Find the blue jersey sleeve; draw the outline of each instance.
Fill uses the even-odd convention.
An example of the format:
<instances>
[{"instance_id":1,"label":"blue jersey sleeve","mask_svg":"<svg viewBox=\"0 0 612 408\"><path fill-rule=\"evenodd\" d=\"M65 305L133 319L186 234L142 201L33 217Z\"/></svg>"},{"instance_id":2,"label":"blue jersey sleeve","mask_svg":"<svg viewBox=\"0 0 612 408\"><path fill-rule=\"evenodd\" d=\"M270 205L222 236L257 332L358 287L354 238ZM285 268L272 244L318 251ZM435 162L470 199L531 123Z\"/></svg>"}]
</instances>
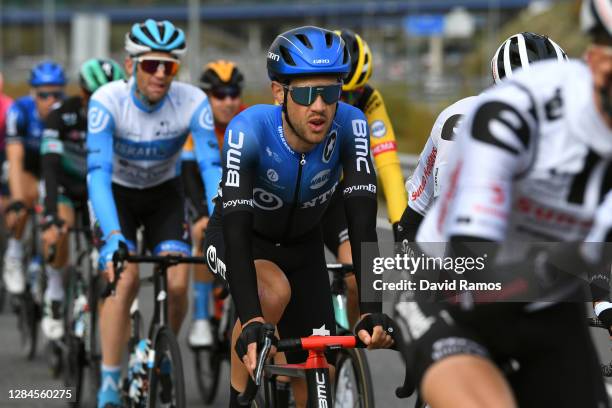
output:
<instances>
[{"instance_id":1,"label":"blue jersey sleeve","mask_svg":"<svg viewBox=\"0 0 612 408\"><path fill-rule=\"evenodd\" d=\"M9 143L18 142L23 143L25 135L25 128L26 116L24 111L18 102L12 104L7 112L6 123L6 142Z\"/></svg>"},{"instance_id":2,"label":"blue jersey sleeve","mask_svg":"<svg viewBox=\"0 0 612 408\"><path fill-rule=\"evenodd\" d=\"M214 209L213 198L216 194L221 176L220 154L218 144L214 132L214 126L212 112L208 101L206 98L194 112L190 124L191 131L195 149L195 154L205 189L205 193L210 215Z\"/></svg>"},{"instance_id":3,"label":"blue jersey sleeve","mask_svg":"<svg viewBox=\"0 0 612 408\"><path fill-rule=\"evenodd\" d=\"M88 129L86 142L88 153L87 163L88 167L87 181L89 198L91 202L95 216L99 223L105 238L109 235L111 231L120 231L120 226L117 211L112 191L113 136L115 125L111 113L99 101L93 100L89 103L88 118Z\"/></svg>"}]
</instances>

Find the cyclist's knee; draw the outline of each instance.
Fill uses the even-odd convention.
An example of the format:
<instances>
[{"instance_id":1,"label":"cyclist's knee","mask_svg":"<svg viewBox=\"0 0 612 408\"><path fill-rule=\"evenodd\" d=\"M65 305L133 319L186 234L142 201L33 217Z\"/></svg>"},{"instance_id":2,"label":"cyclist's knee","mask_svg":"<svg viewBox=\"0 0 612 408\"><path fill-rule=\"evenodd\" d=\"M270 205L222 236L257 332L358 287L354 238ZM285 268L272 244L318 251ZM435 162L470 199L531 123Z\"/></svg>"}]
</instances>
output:
<instances>
[{"instance_id":1,"label":"cyclist's knee","mask_svg":"<svg viewBox=\"0 0 612 408\"><path fill-rule=\"evenodd\" d=\"M117 281L116 292L116 298L125 303L131 304L137 293L139 287L138 268L134 265L128 265L121 275L119 280Z\"/></svg>"},{"instance_id":2,"label":"cyclist's knee","mask_svg":"<svg viewBox=\"0 0 612 408\"><path fill-rule=\"evenodd\" d=\"M168 273L168 279L167 283L168 287L168 294L172 297L184 297L187 292L189 280L188 269L188 265L179 265L171 272L173 273Z\"/></svg>"},{"instance_id":3,"label":"cyclist's knee","mask_svg":"<svg viewBox=\"0 0 612 408\"><path fill-rule=\"evenodd\" d=\"M457 355L445 358L435 363L427 369L421 383L421 389L423 398L429 405L437 407L456 407L459 400L462 406L468 406L478 408L513 408L517 406L510 388L503 375L493 363L486 359L478 356L464 355ZM444 388L444 392L439 391Z\"/></svg>"},{"instance_id":4,"label":"cyclist's knee","mask_svg":"<svg viewBox=\"0 0 612 408\"><path fill-rule=\"evenodd\" d=\"M275 263L265 260L256 260L255 263L257 274L259 298L266 320L276 324L280 319L285 308L289 302L291 297L291 289L288 281L282 270Z\"/></svg>"}]
</instances>

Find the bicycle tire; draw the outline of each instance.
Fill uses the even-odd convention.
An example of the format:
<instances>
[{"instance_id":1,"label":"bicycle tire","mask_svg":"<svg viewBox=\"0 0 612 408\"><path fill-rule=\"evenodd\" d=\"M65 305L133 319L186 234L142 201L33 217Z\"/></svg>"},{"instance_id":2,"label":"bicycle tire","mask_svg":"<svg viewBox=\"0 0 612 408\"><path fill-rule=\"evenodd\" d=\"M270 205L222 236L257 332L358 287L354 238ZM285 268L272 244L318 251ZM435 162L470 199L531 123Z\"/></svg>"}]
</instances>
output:
<instances>
[{"instance_id":1,"label":"bicycle tire","mask_svg":"<svg viewBox=\"0 0 612 408\"><path fill-rule=\"evenodd\" d=\"M162 398L162 394L167 394L169 388L164 388L171 386L171 406L174 408L182 408L186 407L186 403L185 386L181 355L179 345L174 334L168 327L161 327L156 331L153 343L154 355L154 363L149 372L149 386L147 404L147 408L155 408L159 406ZM161 364L164 357L170 358L171 368L169 382L165 382L161 375Z\"/></svg>"},{"instance_id":2,"label":"bicycle tire","mask_svg":"<svg viewBox=\"0 0 612 408\"><path fill-rule=\"evenodd\" d=\"M198 348L193 350L195 367L196 381L202 401L207 405L213 404L217 394L220 376L221 364L223 357L220 355L217 347L209 347L207 348Z\"/></svg>"},{"instance_id":3,"label":"bicycle tire","mask_svg":"<svg viewBox=\"0 0 612 408\"><path fill-rule=\"evenodd\" d=\"M26 290L23 294L19 295L18 306L18 328L21 336L22 354L29 360L33 360L36 354L38 335L38 324L37 326L39 312L32 296L27 287Z\"/></svg>"},{"instance_id":4,"label":"bicycle tire","mask_svg":"<svg viewBox=\"0 0 612 408\"><path fill-rule=\"evenodd\" d=\"M374 392L369 365L364 351L360 349L343 349L339 350L338 357L336 361L336 371L334 393L334 407L352 407L371 408L375 406ZM345 394L348 392L352 394Z\"/></svg>"},{"instance_id":5,"label":"bicycle tire","mask_svg":"<svg viewBox=\"0 0 612 408\"><path fill-rule=\"evenodd\" d=\"M78 407L81 406L81 399L83 386L85 359L85 354L84 345L81 339L71 334L67 334L66 339L66 351L64 359L64 383L67 388L74 388L74 401L70 402L70 406Z\"/></svg>"}]
</instances>

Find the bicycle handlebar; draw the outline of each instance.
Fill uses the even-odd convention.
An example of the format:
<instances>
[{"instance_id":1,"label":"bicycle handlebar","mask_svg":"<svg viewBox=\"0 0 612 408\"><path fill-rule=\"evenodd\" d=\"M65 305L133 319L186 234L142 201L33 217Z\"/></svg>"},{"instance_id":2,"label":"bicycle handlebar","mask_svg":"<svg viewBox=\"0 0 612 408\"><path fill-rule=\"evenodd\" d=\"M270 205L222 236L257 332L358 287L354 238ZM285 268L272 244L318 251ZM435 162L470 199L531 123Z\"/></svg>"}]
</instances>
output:
<instances>
[{"instance_id":1,"label":"bicycle handlebar","mask_svg":"<svg viewBox=\"0 0 612 408\"><path fill-rule=\"evenodd\" d=\"M324 351L328 349L349 348L366 348L367 346L356 336L313 336L293 339L283 339L278 341L277 351L281 352L285 351ZM271 348L272 342L272 336L274 336L274 326L268 323L263 326L262 342L264 344L259 354L256 367L254 371L255 378L249 378L245 391L237 396L238 404L245 406L249 405L256 395L261 382L264 366Z\"/></svg>"},{"instance_id":2,"label":"bicycle handlebar","mask_svg":"<svg viewBox=\"0 0 612 408\"><path fill-rule=\"evenodd\" d=\"M124 268L126 262L133 263L149 263L158 264L165 268L183 263L188 264L206 264L206 257L189 257L178 255L148 256L150 255L130 255L128 247L124 242L119 242L119 248L114 252L112 262L113 262L114 278L112 282L108 282L101 295L104 298L114 293L117 283Z\"/></svg>"}]
</instances>

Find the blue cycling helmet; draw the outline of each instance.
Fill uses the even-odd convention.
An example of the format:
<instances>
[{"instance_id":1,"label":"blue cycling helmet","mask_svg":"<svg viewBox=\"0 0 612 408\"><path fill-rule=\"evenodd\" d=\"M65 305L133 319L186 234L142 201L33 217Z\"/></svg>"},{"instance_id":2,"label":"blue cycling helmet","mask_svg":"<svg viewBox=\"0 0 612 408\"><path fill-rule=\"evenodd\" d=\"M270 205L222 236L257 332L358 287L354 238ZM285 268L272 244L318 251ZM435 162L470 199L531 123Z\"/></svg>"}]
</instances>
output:
<instances>
[{"instance_id":1,"label":"blue cycling helmet","mask_svg":"<svg viewBox=\"0 0 612 408\"><path fill-rule=\"evenodd\" d=\"M34 87L52 85L57 85L62 86L66 84L66 77L62 66L52 61L43 61L34 66L31 71L30 76L29 84Z\"/></svg>"},{"instance_id":2,"label":"blue cycling helmet","mask_svg":"<svg viewBox=\"0 0 612 408\"><path fill-rule=\"evenodd\" d=\"M149 52L167 52L178 58L186 52L186 45L184 32L169 21L165 20L160 22L152 19L148 19L143 23L135 23L125 37L125 48L129 55L134 56Z\"/></svg>"},{"instance_id":3,"label":"blue cycling helmet","mask_svg":"<svg viewBox=\"0 0 612 408\"><path fill-rule=\"evenodd\" d=\"M336 74L343 78L350 72L350 56L340 35L328 30L312 26L305 26L290 30L277 36L270 47L267 56L267 68L269 79L279 81L285 81L292 77L297 76Z\"/></svg>"}]
</instances>

